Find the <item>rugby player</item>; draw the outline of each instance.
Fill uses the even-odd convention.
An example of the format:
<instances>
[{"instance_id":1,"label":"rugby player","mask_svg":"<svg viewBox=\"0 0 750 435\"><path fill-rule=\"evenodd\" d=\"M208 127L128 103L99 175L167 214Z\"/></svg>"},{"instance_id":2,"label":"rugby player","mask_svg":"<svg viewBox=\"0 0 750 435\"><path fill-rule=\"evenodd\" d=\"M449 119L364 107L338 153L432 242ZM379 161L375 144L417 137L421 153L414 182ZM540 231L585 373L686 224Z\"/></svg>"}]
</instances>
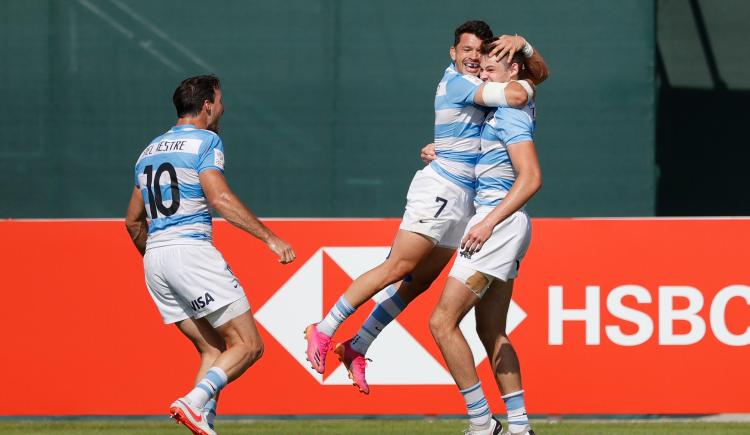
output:
<instances>
[{"instance_id":1,"label":"rugby player","mask_svg":"<svg viewBox=\"0 0 750 435\"><path fill-rule=\"evenodd\" d=\"M295 254L291 247L260 222L230 189L224 177L224 146L218 134L219 121L224 111L219 79L212 75L187 78L174 91L173 100L178 116L176 125L152 141L141 154L135 165L135 184L125 218L127 229L136 247L143 257L146 284L165 324L174 324L194 345L200 356L200 364L193 389L170 405L170 415L196 434L214 435L213 420L216 414L216 401L222 388L245 372L263 354L263 344L253 319L248 300L242 287L222 256L212 243L212 221L210 210L215 210L234 225L265 242L270 250L285 264L294 260Z\"/></svg>"},{"instance_id":2,"label":"rugby player","mask_svg":"<svg viewBox=\"0 0 750 435\"><path fill-rule=\"evenodd\" d=\"M336 346L334 350L346 367L356 387L365 394L370 392L365 376L365 353L377 334L415 298L426 289L450 260L458 246L466 224L473 213L474 181L474 163L478 154L480 129L486 115L485 106L524 106L533 92L530 85L522 80L505 83L483 83L478 77L482 42L492 37L491 28L482 21L468 21L454 31L454 44L449 51L452 62L438 86L435 102L435 142L437 146L437 160L414 176L408 192L406 210L388 258L385 262L356 279L339 299L323 320L306 328L307 358L318 373L324 373L326 353L332 348L331 338L340 324L362 304L388 285L404 280L397 293L394 286L387 289L389 297L378 305L355 337ZM547 77L546 66L540 56L520 37L507 37L497 42L497 52L504 54L524 49L529 56L535 56L530 64L539 83Z\"/></svg>"},{"instance_id":3,"label":"rugby player","mask_svg":"<svg viewBox=\"0 0 750 435\"><path fill-rule=\"evenodd\" d=\"M451 373L466 402L470 423L467 433L477 435L507 433L533 435L526 412L518 358L506 334L506 320L515 279L531 239L531 221L523 207L542 186L542 177L533 139L535 123L535 104L531 99L522 110L500 107L487 117L481 132L480 156L474 169L477 181L475 201L476 213L469 222L461 243L461 250L451 270L440 299L430 319L430 328ZM508 432L502 432L502 425L491 414L477 374L472 353L459 327L460 321L473 306L475 310L477 331L489 358L508 413ZM516 79L524 60L519 56L497 60L489 55L491 44L482 45L482 79L501 83Z\"/></svg>"}]
</instances>

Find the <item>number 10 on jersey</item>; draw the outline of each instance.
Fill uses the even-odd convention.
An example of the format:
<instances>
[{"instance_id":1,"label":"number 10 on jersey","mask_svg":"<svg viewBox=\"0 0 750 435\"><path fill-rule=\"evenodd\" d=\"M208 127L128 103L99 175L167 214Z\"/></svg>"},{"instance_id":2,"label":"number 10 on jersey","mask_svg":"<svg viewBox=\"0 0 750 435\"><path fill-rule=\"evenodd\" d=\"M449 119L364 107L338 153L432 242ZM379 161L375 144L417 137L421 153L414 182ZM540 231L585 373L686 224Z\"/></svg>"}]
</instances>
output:
<instances>
[{"instance_id":1,"label":"number 10 on jersey","mask_svg":"<svg viewBox=\"0 0 750 435\"><path fill-rule=\"evenodd\" d=\"M179 186L176 171L174 167L171 163L165 162L159 166L154 174L152 165L145 166L143 173L146 175L146 187L147 191L150 215L151 219L157 219L159 213L165 216L170 216L176 213L180 205L180 199ZM165 206L162 197L162 193L159 181L165 172L169 175L169 185L171 193L171 203L169 207Z\"/></svg>"}]
</instances>

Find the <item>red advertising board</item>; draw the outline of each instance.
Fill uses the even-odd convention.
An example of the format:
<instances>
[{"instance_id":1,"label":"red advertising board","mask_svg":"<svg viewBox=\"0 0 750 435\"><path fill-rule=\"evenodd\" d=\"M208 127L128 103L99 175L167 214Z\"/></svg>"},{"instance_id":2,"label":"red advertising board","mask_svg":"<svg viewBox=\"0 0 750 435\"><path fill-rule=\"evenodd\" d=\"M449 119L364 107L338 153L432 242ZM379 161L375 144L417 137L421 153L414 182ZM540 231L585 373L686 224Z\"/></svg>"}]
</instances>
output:
<instances>
[{"instance_id":1,"label":"red advertising board","mask_svg":"<svg viewBox=\"0 0 750 435\"><path fill-rule=\"evenodd\" d=\"M531 414L570 413L695 413L750 412L750 378L743 372L750 364L750 269L747 264L750 241L750 219L689 220L626 220L536 219L532 244L517 281L509 321L510 336L521 360L527 407ZM0 368L5 375L0 400L0 415L123 415L164 414L169 403L191 387L199 358L174 326L164 326L145 288L141 260L120 221L6 221L0 222L3 314L1 321L5 347ZM303 327L321 317L354 277L383 260L398 226L398 220L309 220L270 220L269 226L294 246L298 259L290 265L280 265L264 245L222 221L215 222L215 241L248 293L265 345L265 356L222 395L221 414L463 414L464 404L429 333L427 321L444 282L446 273L386 329L369 353L370 396L360 395L349 383L339 363L331 355L325 377L312 372L304 361ZM493 410L503 412L489 367L472 332L471 313L463 326L475 352L479 372ZM371 300L344 324L335 338L349 339L375 304Z\"/></svg>"}]
</instances>

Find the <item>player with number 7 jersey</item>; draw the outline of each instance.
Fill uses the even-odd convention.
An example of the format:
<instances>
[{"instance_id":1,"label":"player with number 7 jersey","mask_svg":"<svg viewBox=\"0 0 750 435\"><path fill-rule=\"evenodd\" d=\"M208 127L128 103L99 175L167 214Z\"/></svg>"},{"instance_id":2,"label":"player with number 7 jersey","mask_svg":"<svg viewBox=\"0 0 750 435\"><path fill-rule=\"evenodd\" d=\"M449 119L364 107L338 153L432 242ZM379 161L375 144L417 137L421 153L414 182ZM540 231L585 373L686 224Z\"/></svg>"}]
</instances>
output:
<instances>
[{"instance_id":1,"label":"player with number 7 jersey","mask_svg":"<svg viewBox=\"0 0 750 435\"><path fill-rule=\"evenodd\" d=\"M307 342L306 357L314 370L324 374L327 354L331 349L344 364L354 384L361 393L369 394L369 386L365 375L367 350L383 329L401 313L409 303L426 290L453 256L460 243L466 226L474 211L475 164L480 154L480 132L489 107L523 107L533 96L533 88L522 80L505 83L485 83L478 78L482 43L492 38L491 28L484 21L467 21L454 30L454 44L449 49L451 61L437 87L435 98L435 113L434 136L437 158L432 164L416 172L408 189L404 214L389 255L384 262L355 279L324 317L318 322L308 325L304 332ZM385 294L355 336L339 344L332 343L332 337L342 323L362 305L382 290ZM503 38L495 48L501 51L503 46L516 51L525 50L529 57L527 63L541 82L546 76L547 67L541 58L521 36Z\"/></svg>"}]
</instances>

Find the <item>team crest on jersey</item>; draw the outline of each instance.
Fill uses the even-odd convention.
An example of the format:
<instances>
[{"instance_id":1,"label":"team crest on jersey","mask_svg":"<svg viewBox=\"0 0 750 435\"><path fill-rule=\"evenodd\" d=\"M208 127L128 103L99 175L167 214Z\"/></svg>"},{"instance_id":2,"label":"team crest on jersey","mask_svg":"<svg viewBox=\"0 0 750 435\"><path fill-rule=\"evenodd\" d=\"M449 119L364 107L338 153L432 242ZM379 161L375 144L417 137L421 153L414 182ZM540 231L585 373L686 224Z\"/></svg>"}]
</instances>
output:
<instances>
[{"instance_id":1,"label":"team crest on jersey","mask_svg":"<svg viewBox=\"0 0 750 435\"><path fill-rule=\"evenodd\" d=\"M214 161L215 165L223 170L224 168L224 153L218 149L214 149Z\"/></svg>"}]
</instances>

